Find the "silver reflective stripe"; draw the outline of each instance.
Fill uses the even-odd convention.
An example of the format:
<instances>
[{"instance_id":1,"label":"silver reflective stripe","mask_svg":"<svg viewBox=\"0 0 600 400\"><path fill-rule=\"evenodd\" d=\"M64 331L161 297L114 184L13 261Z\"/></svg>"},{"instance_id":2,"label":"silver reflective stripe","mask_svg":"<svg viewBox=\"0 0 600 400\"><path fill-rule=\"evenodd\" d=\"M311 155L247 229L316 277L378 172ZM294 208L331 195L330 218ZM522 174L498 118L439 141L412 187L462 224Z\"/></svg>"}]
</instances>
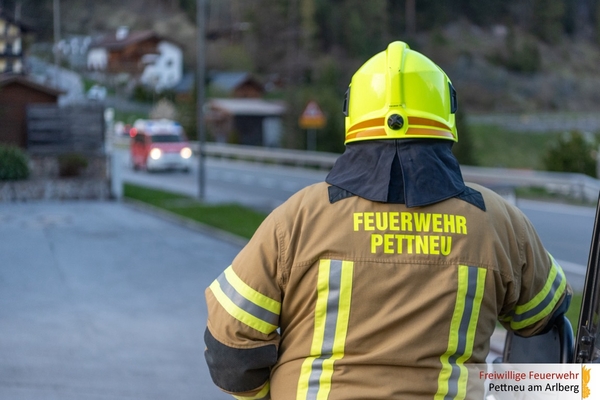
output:
<instances>
[{"instance_id":1,"label":"silver reflective stripe","mask_svg":"<svg viewBox=\"0 0 600 400\"><path fill-rule=\"evenodd\" d=\"M508 315L514 322L520 322L532 317L536 316L542 312L546 307L552 303L554 299L556 294L560 287L564 278L562 272L558 271L554 280L550 291L540 303L532 309L519 314L515 310L511 311Z\"/></svg>"},{"instance_id":2,"label":"silver reflective stripe","mask_svg":"<svg viewBox=\"0 0 600 400\"><path fill-rule=\"evenodd\" d=\"M468 280L467 291L465 301L465 307L461 319L458 332L458 342L456 352L450 356L448 361L452 368L450 377L448 383L448 392L444 398L449 400L455 398L458 394L458 382L460 377L461 371L457 361L459 357L464 355L467 351L467 340L470 321L473 311L478 284L478 268L469 267L468 270Z\"/></svg>"},{"instance_id":3,"label":"silver reflective stripe","mask_svg":"<svg viewBox=\"0 0 600 400\"><path fill-rule=\"evenodd\" d=\"M447 350L440 357L442 368L438 377L438 388L434 400L459 399L464 399L467 394L468 371L464 363L472 356L474 347L482 301L484 297L487 269L463 265L459 265L456 297L453 314L451 316Z\"/></svg>"},{"instance_id":4,"label":"silver reflective stripe","mask_svg":"<svg viewBox=\"0 0 600 400\"><path fill-rule=\"evenodd\" d=\"M229 282L226 278L225 274L223 272L217 279L222 291L235 305L257 318L273 325L278 325L280 316L248 300L239 293Z\"/></svg>"},{"instance_id":5,"label":"silver reflective stripe","mask_svg":"<svg viewBox=\"0 0 600 400\"><path fill-rule=\"evenodd\" d=\"M326 359L330 358L333 353L333 347L336 331L336 325L338 318L340 289L341 283L342 261L338 260L330 260L329 289L327 301L327 312L325 316L325 328L322 346L320 356L313 361L312 369L309 380L309 384L307 400L316 399L320 386L320 379L323 369L323 363Z\"/></svg>"}]
</instances>

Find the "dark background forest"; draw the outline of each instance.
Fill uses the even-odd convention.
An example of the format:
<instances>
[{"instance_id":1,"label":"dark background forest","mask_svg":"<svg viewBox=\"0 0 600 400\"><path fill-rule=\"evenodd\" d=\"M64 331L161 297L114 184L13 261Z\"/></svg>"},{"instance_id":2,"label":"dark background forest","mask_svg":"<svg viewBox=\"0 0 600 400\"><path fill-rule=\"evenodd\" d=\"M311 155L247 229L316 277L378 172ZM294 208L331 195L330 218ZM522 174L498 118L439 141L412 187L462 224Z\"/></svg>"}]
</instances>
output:
<instances>
[{"instance_id":1,"label":"dark background forest","mask_svg":"<svg viewBox=\"0 0 600 400\"><path fill-rule=\"evenodd\" d=\"M289 107L289 147L301 147L302 134L295 134L298 114L309 99L316 99L327 114L328 122L318 146L325 150L339 150L343 119L340 111L343 95L353 72L369 57L384 49L390 41L401 40L430 57L447 72L458 92L461 114L555 112L595 112L600 101L600 0L303 0L206 0L207 55L206 66L208 70L250 71L262 80L281 83L269 96L287 100ZM153 29L176 40L184 46L187 71L194 71L196 45L195 34L196 0L61 0L61 34L100 34L126 24L132 29ZM52 0L0 0L5 9L18 10L22 21L35 29L37 41L53 41Z\"/></svg>"}]
</instances>

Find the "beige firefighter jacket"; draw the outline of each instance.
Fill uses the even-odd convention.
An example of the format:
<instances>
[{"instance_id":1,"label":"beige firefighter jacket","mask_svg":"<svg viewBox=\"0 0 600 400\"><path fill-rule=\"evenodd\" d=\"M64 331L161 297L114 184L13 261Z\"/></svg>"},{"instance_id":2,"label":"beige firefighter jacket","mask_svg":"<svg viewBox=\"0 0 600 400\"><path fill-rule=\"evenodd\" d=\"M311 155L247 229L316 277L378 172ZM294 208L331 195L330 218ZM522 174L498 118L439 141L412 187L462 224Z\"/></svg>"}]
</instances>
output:
<instances>
[{"instance_id":1,"label":"beige firefighter jacket","mask_svg":"<svg viewBox=\"0 0 600 400\"><path fill-rule=\"evenodd\" d=\"M403 204L377 203L355 196L330 204L327 183L319 183L300 191L269 215L229 268L206 291L208 313L206 357L214 380L222 389L242 399L328 399L332 400L465 398L469 384L463 366L472 363L484 363L490 347L490 339L498 320L507 328L526 336L540 332L570 289L561 268L543 246L531 224L521 212L492 191L477 185L467 184L483 194L486 212L455 197L427 207L406 208ZM246 374L261 371L260 376L246 381ZM232 375L232 365L241 370L239 377Z\"/></svg>"}]
</instances>

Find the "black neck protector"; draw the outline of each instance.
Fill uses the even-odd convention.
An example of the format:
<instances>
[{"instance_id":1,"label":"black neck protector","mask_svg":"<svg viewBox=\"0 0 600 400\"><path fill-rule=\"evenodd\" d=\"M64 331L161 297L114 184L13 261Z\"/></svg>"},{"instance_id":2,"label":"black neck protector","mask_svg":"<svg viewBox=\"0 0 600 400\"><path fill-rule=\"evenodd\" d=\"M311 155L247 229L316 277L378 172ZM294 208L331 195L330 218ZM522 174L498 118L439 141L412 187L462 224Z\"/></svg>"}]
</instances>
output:
<instances>
[{"instance_id":1,"label":"black neck protector","mask_svg":"<svg viewBox=\"0 0 600 400\"><path fill-rule=\"evenodd\" d=\"M329 188L330 202L334 202L353 195L377 202L406 204L407 207L427 206L454 197L461 199L485 211L485 204L481 193L465 185L458 162L452 153L452 141L430 139L422 140L389 140L384 140L357 142L348 144L345 151L337 160L325 181L333 186Z\"/></svg>"}]
</instances>

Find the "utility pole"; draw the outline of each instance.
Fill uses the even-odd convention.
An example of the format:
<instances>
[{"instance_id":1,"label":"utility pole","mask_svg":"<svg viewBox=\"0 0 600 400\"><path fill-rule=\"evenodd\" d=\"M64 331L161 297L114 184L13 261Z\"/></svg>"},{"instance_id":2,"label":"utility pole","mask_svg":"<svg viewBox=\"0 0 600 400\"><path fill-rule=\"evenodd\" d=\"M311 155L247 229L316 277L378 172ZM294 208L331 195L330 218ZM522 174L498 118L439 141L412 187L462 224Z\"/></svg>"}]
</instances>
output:
<instances>
[{"instance_id":1,"label":"utility pole","mask_svg":"<svg viewBox=\"0 0 600 400\"><path fill-rule=\"evenodd\" d=\"M17 22L21 22L21 13L22 5L20 1L17 1L15 4L15 10L14 17Z\"/></svg>"},{"instance_id":2,"label":"utility pole","mask_svg":"<svg viewBox=\"0 0 600 400\"><path fill-rule=\"evenodd\" d=\"M288 107L291 109L298 107L298 98L296 85L298 82L298 61L299 25L298 21L299 5L298 0L290 0L288 3L286 36L286 70L287 78L285 96ZM296 119L292 117L295 112L291 111L286 118L287 128L286 138L283 138L293 147L300 147L299 139L299 135L296 135L297 131L297 124Z\"/></svg>"},{"instance_id":3,"label":"utility pole","mask_svg":"<svg viewBox=\"0 0 600 400\"><path fill-rule=\"evenodd\" d=\"M55 75L55 79L54 86L59 89L59 71L60 57L59 52L60 30L60 0L53 0L53 9L54 31L54 55Z\"/></svg>"},{"instance_id":4,"label":"utility pole","mask_svg":"<svg viewBox=\"0 0 600 400\"><path fill-rule=\"evenodd\" d=\"M205 57L205 0L196 0L197 13L196 17L197 33L197 69L196 76L197 94L196 98L197 132L198 141L199 145L198 154L199 163L198 168L198 195L200 200L204 200L205 196L205 143L206 141L205 134L203 108L204 105Z\"/></svg>"},{"instance_id":5,"label":"utility pole","mask_svg":"<svg viewBox=\"0 0 600 400\"><path fill-rule=\"evenodd\" d=\"M406 0L405 6L406 20L406 32L409 37L413 37L416 33L416 7L415 0Z\"/></svg>"}]
</instances>

